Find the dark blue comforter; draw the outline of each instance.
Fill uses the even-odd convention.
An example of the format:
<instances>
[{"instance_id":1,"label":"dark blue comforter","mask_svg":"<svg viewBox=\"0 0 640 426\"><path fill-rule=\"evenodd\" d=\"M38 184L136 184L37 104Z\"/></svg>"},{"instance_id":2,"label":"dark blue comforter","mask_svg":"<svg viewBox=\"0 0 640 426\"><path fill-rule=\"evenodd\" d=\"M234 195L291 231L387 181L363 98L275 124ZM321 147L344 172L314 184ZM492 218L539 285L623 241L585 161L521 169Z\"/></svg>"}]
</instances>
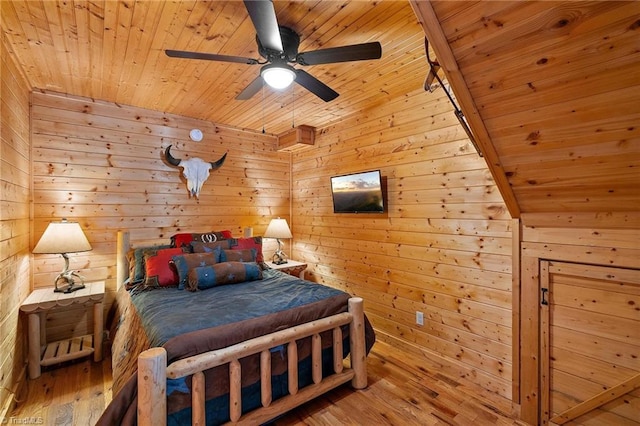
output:
<instances>
[{"instance_id":1,"label":"dark blue comforter","mask_svg":"<svg viewBox=\"0 0 640 426\"><path fill-rule=\"evenodd\" d=\"M141 315L142 322L151 346L162 346L172 338L190 332L251 319L320 301L338 295L346 295L342 291L298 279L289 275L272 270L264 270L262 280L229 285L224 285L201 291L194 292L169 288L140 292L131 298L137 310Z\"/></svg>"},{"instance_id":2,"label":"dark blue comforter","mask_svg":"<svg viewBox=\"0 0 640 426\"><path fill-rule=\"evenodd\" d=\"M350 295L342 291L296 278L274 270L264 270L262 280L225 285L195 292L173 288L156 289L132 294L130 302L151 346L162 346L167 350L167 363L197 354L225 347L273 332L346 311ZM228 364L206 371L206 404L207 424L219 424L229 420L228 392L229 386ZM116 425L135 424L137 399L137 376L134 374L112 401L98 423ZM191 377L167 381L168 405L168 424L189 424L191 415ZM260 357L258 353L240 360L242 367L242 407L244 412L260 406L260 381L259 369ZM274 399L287 394L286 348L272 348L272 390ZM311 382L310 337L297 341L299 361L299 389ZM322 358L323 372L330 375L333 369L332 339L329 334L323 332L322 341L323 353ZM367 353L375 340L373 330L365 316L365 329ZM344 356L349 352L348 327L343 325ZM138 329L128 333L140 333Z\"/></svg>"}]
</instances>

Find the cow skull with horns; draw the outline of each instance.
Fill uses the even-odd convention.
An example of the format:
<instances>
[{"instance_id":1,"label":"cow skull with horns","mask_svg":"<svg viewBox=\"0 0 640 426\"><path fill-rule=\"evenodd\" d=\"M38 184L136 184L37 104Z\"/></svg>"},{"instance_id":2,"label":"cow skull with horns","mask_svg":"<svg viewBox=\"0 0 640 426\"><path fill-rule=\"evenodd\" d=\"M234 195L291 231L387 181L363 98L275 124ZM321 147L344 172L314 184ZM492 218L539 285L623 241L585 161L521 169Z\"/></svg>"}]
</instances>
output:
<instances>
[{"instance_id":1,"label":"cow skull with horns","mask_svg":"<svg viewBox=\"0 0 640 426\"><path fill-rule=\"evenodd\" d=\"M210 170L215 170L222 166L226 158L227 152L218 160L214 162L208 162L196 157L185 160L174 158L170 153L171 144L166 149L164 154L167 162L171 165L177 167L182 167L184 176L187 180L187 187L191 195L198 198L202 186L209 176Z\"/></svg>"}]
</instances>

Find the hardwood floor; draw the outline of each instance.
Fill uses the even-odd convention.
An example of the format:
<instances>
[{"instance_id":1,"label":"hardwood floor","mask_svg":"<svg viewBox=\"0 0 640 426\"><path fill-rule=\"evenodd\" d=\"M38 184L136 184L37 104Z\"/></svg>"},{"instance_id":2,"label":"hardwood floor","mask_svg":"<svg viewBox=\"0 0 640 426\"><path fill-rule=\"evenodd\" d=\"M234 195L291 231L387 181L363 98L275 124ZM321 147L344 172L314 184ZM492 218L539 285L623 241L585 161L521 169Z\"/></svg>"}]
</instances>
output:
<instances>
[{"instance_id":1,"label":"hardwood floor","mask_svg":"<svg viewBox=\"0 0 640 426\"><path fill-rule=\"evenodd\" d=\"M102 362L96 363L88 357L82 360L62 364L58 368L52 367L43 368L42 376L34 380L28 380L17 398L19 402L7 424L71 425L92 425L96 423L111 398L111 367L110 358L106 358Z\"/></svg>"},{"instance_id":2,"label":"hardwood floor","mask_svg":"<svg viewBox=\"0 0 640 426\"><path fill-rule=\"evenodd\" d=\"M309 425L470 425L524 425L509 415L511 406L509 402L494 396L471 384L440 374L435 366L425 359L404 353L383 342L377 342L368 358L368 370L369 386L363 391L354 391L348 386L337 389L289 413L273 422L275 426ZM30 424L59 425L91 425L96 422L105 406L111 398L111 368L108 359L100 363L94 363L88 359L44 371L40 378L28 382L20 397L22 401L12 414L17 423L27 418L36 420Z\"/></svg>"}]
</instances>

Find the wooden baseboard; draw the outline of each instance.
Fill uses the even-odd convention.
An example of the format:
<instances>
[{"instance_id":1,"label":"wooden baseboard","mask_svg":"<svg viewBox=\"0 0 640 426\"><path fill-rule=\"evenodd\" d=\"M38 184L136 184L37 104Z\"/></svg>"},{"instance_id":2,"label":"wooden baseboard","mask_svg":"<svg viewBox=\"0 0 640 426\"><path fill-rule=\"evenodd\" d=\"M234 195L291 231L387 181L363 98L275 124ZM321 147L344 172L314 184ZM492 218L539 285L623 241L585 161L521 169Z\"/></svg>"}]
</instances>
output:
<instances>
[{"instance_id":1,"label":"wooden baseboard","mask_svg":"<svg viewBox=\"0 0 640 426\"><path fill-rule=\"evenodd\" d=\"M15 405L15 398L11 397L6 400L4 405L0 410L0 419L8 419Z\"/></svg>"},{"instance_id":2,"label":"wooden baseboard","mask_svg":"<svg viewBox=\"0 0 640 426\"><path fill-rule=\"evenodd\" d=\"M419 357L423 357L428 359L430 363L436 365L440 372L452 378L461 385L461 390L468 393L494 407L519 419L520 406L509 399L497 393L483 387L469 378L477 377L479 372L458 362L441 356L435 353L402 340L376 329L376 339Z\"/></svg>"},{"instance_id":3,"label":"wooden baseboard","mask_svg":"<svg viewBox=\"0 0 640 426\"><path fill-rule=\"evenodd\" d=\"M5 401L4 400L4 404L0 409L0 419L9 419L16 405L19 400L19 395L21 395L24 387L27 382L27 364L25 363L22 367L19 376L18 382L14 384L14 389L9 392L13 392L12 396Z\"/></svg>"}]
</instances>

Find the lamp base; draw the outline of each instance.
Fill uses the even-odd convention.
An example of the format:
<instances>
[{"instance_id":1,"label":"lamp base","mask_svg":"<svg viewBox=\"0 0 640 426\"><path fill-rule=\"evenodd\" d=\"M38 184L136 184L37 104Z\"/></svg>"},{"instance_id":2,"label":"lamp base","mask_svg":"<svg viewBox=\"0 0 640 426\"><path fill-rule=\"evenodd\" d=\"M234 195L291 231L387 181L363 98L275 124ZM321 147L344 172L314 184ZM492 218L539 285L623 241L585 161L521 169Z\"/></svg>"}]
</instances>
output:
<instances>
[{"instance_id":1,"label":"lamp base","mask_svg":"<svg viewBox=\"0 0 640 426\"><path fill-rule=\"evenodd\" d=\"M272 264L280 265L288 263L286 254L283 251L279 250L274 253L272 260Z\"/></svg>"},{"instance_id":2,"label":"lamp base","mask_svg":"<svg viewBox=\"0 0 640 426\"><path fill-rule=\"evenodd\" d=\"M54 292L67 293L71 293L78 290L85 288L84 282L84 278L80 275L72 271L66 271L61 273L56 277L54 285ZM80 280L80 283L76 282L76 278ZM58 286L59 281L63 285Z\"/></svg>"}]
</instances>

